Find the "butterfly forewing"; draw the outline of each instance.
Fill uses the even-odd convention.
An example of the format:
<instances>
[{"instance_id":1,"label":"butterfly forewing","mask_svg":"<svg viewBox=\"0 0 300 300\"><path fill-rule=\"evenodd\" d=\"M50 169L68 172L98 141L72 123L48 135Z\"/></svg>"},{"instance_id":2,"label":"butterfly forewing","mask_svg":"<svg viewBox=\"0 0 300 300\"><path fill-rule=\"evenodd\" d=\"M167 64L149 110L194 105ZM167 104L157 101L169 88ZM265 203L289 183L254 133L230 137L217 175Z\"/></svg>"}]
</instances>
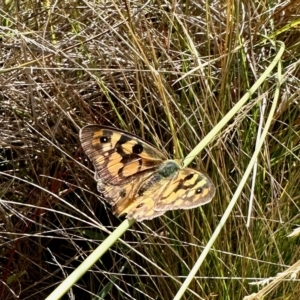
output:
<instances>
[{"instance_id":1,"label":"butterfly forewing","mask_svg":"<svg viewBox=\"0 0 300 300\"><path fill-rule=\"evenodd\" d=\"M195 170L189 168L185 168L178 171L176 175L169 182L167 186L161 194L155 197L155 204L154 209L160 211L164 211L176 209L187 209L194 208L207 203L211 201L215 193L215 189L210 179L204 174Z\"/></svg>"},{"instance_id":2,"label":"butterfly forewing","mask_svg":"<svg viewBox=\"0 0 300 300\"><path fill-rule=\"evenodd\" d=\"M166 158L162 153L146 142L135 136L125 132L108 127L97 125L89 125L80 130L80 138L82 146L87 155L93 163L98 176L102 181L104 183L115 185L125 184L133 180L142 173L149 172L156 169Z\"/></svg>"}]
</instances>

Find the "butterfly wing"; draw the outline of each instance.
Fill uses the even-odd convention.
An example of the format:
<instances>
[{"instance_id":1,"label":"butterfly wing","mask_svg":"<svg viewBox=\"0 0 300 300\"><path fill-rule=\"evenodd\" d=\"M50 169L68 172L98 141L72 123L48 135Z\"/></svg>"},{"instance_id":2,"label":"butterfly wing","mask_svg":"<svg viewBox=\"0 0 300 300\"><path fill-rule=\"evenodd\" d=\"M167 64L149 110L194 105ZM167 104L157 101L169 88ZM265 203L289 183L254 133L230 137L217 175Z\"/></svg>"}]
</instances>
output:
<instances>
[{"instance_id":1,"label":"butterfly wing","mask_svg":"<svg viewBox=\"0 0 300 300\"><path fill-rule=\"evenodd\" d=\"M187 168L181 169L176 169L176 161L168 161L161 166L159 170L146 180L144 182L136 193L137 197L135 199L117 203L114 208L117 215L127 214L127 219L134 219L138 221L147 220L162 215L169 210L194 208L204 204L210 202L215 193L214 185L208 177L202 173L192 169ZM167 172L164 170L168 168Z\"/></svg>"},{"instance_id":2,"label":"butterfly wing","mask_svg":"<svg viewBox=\"0 0 300 300\"><path fill-rule=\"evenodd\" d=\"M161 194L155 199L155 204L154 209L157 211L166 211L176 209L187 209L194 208L207 203L211 201L215 193L215 188L210 178L204 174L200 172L193 169L187 168L183 168L185 169L180 169L177 173L168 184Z\"/></svg>"},{"instance_id":3,"label":"butterfly wing","mask_svg":"<svg viewBox=\"0 0 300 300\"><path fill-rule=\"evenodd\" d=\"M159 211L155 209L155 200L157 196L163 193L163 191L167 186L169 182L169 179L163 179L156 182L152 186L145 190L139 195L139 191L136 191L136 197L122 201L117 202L113 208L114 213L119 216L126 214L127 219L134 219L137 221L149 220L164 214L166 212L163 210ZM144 182L152 181L152 179L155 175L148 177Z\"/></svg>"},{"instance_id":4,"label":"butterfly wing","mask_svg":"<svg viewBox=\"0 0 300 300\"><path fill-rule=\"evenodd\" d=\"M95 175L95 179L97 182L97 189L102 195L106 201L112 205L114 210L118 206L126 206L127 203L132 203L136 196L138 187L140 186L147 176L149 176L147 172L138 176L127 183L120 185L113 185L104 183L96 172Z\"/></svg>"},{"instance_id":5,"label":"butterfly wing","mask_svg":"<svg viewBox=\"0 0 300 300\"><path fill-rule=\"evenodd\" d=\"M81 129L80 134L80 138L81 144L85 152L94 165L95 171L95 178L98 190L102 193L108 202L112 204L133 195L135 188L140 180L149 173L153 172L166 158L164 155L150 144L132 134L113 128L100 125L88 125Z\"/></svg>"}]
</instances>

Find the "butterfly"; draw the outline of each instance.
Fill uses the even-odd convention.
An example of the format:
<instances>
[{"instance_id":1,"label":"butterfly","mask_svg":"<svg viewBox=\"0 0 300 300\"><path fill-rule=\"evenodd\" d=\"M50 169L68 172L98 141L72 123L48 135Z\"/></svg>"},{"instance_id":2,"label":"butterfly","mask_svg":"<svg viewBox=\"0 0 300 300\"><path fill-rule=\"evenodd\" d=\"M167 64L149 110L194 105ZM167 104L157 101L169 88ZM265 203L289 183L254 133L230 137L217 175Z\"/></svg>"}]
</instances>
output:
<instances>
[{"instance_id":1,"label":"butterfly","mask_svg":"<svg viewBox=\"0 0 300 300\"><path fill-rule=\"evenodd\" d=\"M127 219L134 219L138 221L148 220L164 214L166 211L178 209L188 209L197 207L211 201L215 193L215 188L212 182L207 176L200 172L190 168L182 168L180 160L170 160L161 152L149 143L142 139L134 135L124 131L110 127L99 125L87 125L81 129L79 134L82 147L88 157L94 165L95 173L94 177L97 182L97 189L111 206L115 215L120 216L126 214Z\"/></svg>"}]
</instances>

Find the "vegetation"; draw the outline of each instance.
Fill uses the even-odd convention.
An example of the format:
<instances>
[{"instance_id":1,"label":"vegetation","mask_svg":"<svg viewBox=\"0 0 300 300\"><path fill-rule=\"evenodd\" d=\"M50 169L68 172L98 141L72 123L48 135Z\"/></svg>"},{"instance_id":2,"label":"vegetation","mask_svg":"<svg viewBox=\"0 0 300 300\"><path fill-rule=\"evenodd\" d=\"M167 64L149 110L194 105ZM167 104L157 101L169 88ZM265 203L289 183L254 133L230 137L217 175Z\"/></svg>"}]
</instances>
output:
<instances>
[{"instance_id":1,"label":"vegetation","mask_svg":"<svg viewBox=\"0 0 300 300\"><path fill-rule=\"evenodd\" d=\"M247 102L189 166L208 173L216 187L216 194L212 202L200 209L170 212L153 220L134 224L77 283L69 292L69 299L173 299L212 235L241 181L271 110L275 92L280 79L280 98L262 148L257 159L257 169L247 181L233 210L196 276L181 299L296 299L300 296L299 205L300 186L299 155L300 125L299 102L300 56L299 21L300 4L296 1L279 3L263 1L257 2L188 1L178 2L143 1L139 2L67 1L3 1L0 10L0 247L0 299L45 299L123 220L115 217L97 192L91 165L80 146L78 132L85 124L101 124L118 127L142 137L172 157L183 158L204 138L251 87L268 67L279 51L279 40L286 45L280 62L283 68L281 81L276 67Z\"/></svg>"}]
</instances>

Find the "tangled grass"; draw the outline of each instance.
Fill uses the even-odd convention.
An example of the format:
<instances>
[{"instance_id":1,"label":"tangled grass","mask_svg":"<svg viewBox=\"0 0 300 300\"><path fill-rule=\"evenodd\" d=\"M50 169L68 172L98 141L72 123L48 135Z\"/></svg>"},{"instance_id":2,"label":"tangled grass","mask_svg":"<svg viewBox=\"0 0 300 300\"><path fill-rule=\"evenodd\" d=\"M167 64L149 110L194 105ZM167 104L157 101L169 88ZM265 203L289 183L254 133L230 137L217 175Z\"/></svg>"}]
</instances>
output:
<instances>
[{"instance_id":1,"label":"tangled grass","mask_svg":"<svg viewBox=\"0 0 300 300\"><path fill-rule=\"evenodd\" d=\"M22 2L2 2L0 33L0 221L1 268L0 289L1 299L44 299L120 223L98 193L91 173L92 165L86 158L79 144L78 130L85 125L97 123L118 127L141 136L172 157L185 157L248 90L276 55L275 41L285 42L281 97L266 140L257 162L258 166L254 189L248 181L230 217L196 277L182 299L297 299L299 295L299 235L287 237L299 224L299 139L300 135L299 102L299 4L295 1L272 4L268 2L167 2L151 1L145 3L133 2L58 1L54 3L30 0ZM273 100L277 79L275 70L229 124L194 161L192 167L206 171L216 185L217 193L211 204L200 209L171 212L162 217L134 225L77 284L69 293L69 298L91 299L97 296L104 299L172 299L198 258L223 214L246 169L256 144L260 123L264 124ZM246 226L250 197L253 201L250 225Z\"/></svg>"}]
</instances>

